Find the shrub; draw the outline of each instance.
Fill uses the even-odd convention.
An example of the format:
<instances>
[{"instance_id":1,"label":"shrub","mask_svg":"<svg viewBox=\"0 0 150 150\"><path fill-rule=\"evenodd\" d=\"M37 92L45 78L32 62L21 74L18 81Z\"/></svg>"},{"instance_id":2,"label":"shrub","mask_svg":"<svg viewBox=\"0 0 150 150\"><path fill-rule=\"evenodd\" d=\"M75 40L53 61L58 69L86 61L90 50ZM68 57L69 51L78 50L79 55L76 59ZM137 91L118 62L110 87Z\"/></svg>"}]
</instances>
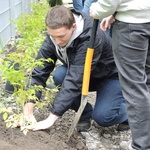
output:
<instances>
[{"instance_id":1,"label":"shrub","mask_svg":"<svg viewBox=\"0 0 150 150\"><path fill-rule=\"evenodd\" d=\"M27 84L30 80L31 75L32 71L35 67L42 66L45 61L49 62L54 60L48 59L40 59L35 61L35 58L39 49L39 48L43 41L45 37L46 28L45 25L45 16L49 8L49 6L43 0L38 3L34 4L36 3L31 4L32 8L32 10L31 14L22 14L17 21L12 21L16 26L17 35L19 35L17 39L15 40L15 44L16 50L6 55L4 59L0 61L1 78L1 82L5 82L7 81L13 86L14 90L13 94L11 96L14 101L15 102L18 109L16 113L7 105L9 104L5 105L7 101L4 101L0 102L0 109L0 113L3 113L3 117L6 122L6 126L9 127L13 127L13 122L18 122L23 112L23 108L26 101L30 99L34 100L38 100L35 94L35 90L40 91L38 90L46 92L47 97L43 103L38 103L35 105L39 108L41 108L46 105L52 100L47 96L49 96L48 92L52 92L53 94L53 90L47 91L41 86L32 86L28 88L27 89ZM23 130L23 131L26 135L27 130ZM1 104L3 102L4 105ZM21 110L20 108L21 105Z\"/></svg>"}]
</instances>

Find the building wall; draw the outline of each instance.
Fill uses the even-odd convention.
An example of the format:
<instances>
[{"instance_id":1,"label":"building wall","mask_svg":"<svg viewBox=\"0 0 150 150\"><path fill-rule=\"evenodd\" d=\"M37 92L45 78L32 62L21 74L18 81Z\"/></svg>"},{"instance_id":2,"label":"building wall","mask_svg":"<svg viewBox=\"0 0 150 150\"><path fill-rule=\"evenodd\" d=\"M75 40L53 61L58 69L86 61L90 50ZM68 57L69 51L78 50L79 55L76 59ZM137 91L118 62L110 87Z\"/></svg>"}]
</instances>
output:
<instances>
[{"instance_id":1,"label":"building wall","mask_svg":"<svg viewBox=\"0 0 150 150\"><path fill-rule=\"evenodd\" d=\"M10 20L16 20L21 13L30 13L31 11L30 5L32 2L36 2L39 0L0 0L0 49L7 44L10 39L15 36L16 32L15 31L15 25L10 22Z\"/></svg>"}]
</instances>

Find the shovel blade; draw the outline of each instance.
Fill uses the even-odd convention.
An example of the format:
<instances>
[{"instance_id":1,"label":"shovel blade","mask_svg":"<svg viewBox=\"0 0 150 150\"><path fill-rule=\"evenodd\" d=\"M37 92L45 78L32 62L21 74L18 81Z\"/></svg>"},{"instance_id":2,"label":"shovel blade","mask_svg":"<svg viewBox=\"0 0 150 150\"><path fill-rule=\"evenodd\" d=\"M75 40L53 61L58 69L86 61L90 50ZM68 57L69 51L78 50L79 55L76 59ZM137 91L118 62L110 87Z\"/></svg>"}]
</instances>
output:
<instances>
[{"instance_id":1,"label":"shovel blade","mask_svg":"<svg viewBox=\"0 0 150 150\"><path fill-rule=\"evenodd\" d=\"M72 134L78 122L85 107L87 103L87 96L82 95L81 99L81 103L79 108L76 114L71 126L68 133L68 141L69 141Z\"/></svg>"}]
</instances>

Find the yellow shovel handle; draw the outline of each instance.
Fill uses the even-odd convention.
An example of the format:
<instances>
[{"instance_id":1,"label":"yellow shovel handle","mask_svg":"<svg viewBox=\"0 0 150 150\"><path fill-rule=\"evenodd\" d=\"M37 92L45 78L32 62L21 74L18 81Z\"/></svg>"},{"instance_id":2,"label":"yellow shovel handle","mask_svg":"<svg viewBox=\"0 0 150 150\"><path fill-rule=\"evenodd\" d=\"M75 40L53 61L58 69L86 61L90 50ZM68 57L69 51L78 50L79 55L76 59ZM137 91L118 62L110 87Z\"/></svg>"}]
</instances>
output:
<instances>
[{"instance_id":1,"label":"yellow shovel handle","mask_svg":"<svg viewBox=\"0 0 150 150\"><path fill-rule=\"evenodd\" d=\"M94 52L94 49L92 48L88 48L87 51L85 62L84 73L83 77L82 90L82 95L88 95L89 86L90 78L91 68L92 60Z\"/></svg>"}]
</instances>

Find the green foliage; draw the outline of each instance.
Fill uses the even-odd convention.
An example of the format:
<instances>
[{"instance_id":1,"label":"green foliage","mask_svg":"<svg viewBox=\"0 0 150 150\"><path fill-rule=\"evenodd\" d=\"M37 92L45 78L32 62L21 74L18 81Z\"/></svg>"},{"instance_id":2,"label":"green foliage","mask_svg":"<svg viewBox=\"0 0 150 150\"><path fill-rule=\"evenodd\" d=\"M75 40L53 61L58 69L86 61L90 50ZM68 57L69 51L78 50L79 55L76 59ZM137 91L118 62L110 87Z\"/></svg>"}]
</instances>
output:
<instances>
[{"instance_id":1,"label":"green foliage","mask_svg":"<svg viewBox=\"0 0 150 150\"><path fill-rule=\"evenodd\" d=\"M44 36L46 31L45 20L45 16L49 8L46 3L39 3L37 4L32 4L32 10L33 10L31 14L24 14L20 15L19 19L15 22L14 22L16 25L16 30L21 36L21 38L18 38L16 42L17 44L17 50L20 51L25 51L25 53L30 55L32 58L32 56L36 56L37 52L37 51L42 43L45 36Z\"/></svg>"},{"instance_id":2,"label":"green foliage","mask_svg":"<svg viewBox=\"0 0 150 150\"><path fill-rule=\"evenodd\" d=\"M32 4L32 10L31 14L21 14L17 21L12 21L16 26L16 30L19 36L20 37L16 39L15 43L16 51L6 55L4 59L0 61L1 78L1 82L4 82L9 81L11 85L13 85L14 89L14 93L11 95L11 99L13 97L15 103L17 108L18 108L16 113L7 105L9 104L6 105L7 98L3 99L5 98L0 97L3 101L1 99L0 104L0 113L3 113L3 119L5 120L7 128L8 127L13 127L14 122L19 122L20 118L22 115L25 102L26 102L31 99L37 101L37 97L36 96L35 91L41 91L45 92L45 89L41 86L31 86L27 88L27 84L29 83L31 75L32 72L35 67L42 67L44 63L45 62L49 62L54 61L49 58L50 59L39 59L35 61L35 58L40 47L45 37L46 28L45 25L45 16L49 8L49 7L44 1L42 4L40 0L40 3ZM38 108L42 108L50 102L50 98L47 97L43 102L44 103L38 103L38 101L36 105ZM26 133L25 125L24 124L22 128L21 128L24 133ZM47 92L51 93L54 91L46 91L45 95L48 96ZM20 108L21 105L21 110Z\"/></svg>"}]
</instances>

